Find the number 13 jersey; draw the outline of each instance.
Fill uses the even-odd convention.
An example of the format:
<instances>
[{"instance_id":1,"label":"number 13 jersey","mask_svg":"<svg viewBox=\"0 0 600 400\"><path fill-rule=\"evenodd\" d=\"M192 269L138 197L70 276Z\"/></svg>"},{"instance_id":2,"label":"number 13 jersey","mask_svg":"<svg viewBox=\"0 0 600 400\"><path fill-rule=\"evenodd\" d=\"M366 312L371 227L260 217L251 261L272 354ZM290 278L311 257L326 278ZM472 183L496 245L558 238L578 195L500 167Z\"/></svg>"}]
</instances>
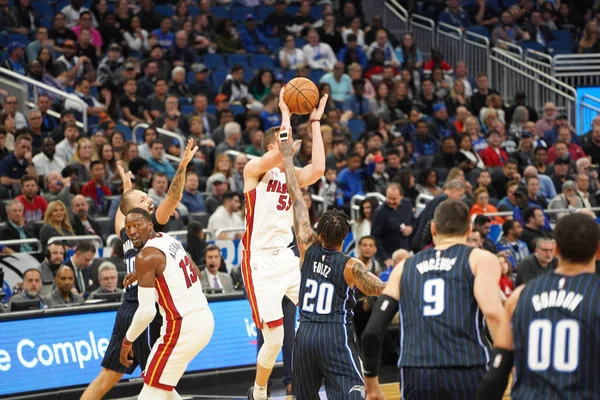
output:
<instances>
[{"instance_id":1,"label":"number 13 jersey","mask_svg":"<svg viewBox=\"0 0 600 400\"><path fill-rule=\"evenodd\" d=\"M489 362L490 346L484 335L485 321L473 294L474 278L469 261L472 248L458 243L444 250L426 249L405 261L400 284L400 352L399 367L435 368L484 366ZM490 293L489 296L499 296L499 293Z\"/></svg>"},{"instance_id":2,"label":"number 13 jersey","mask_svg":"<svg viewBox=\"0 0 600 400\"><path fill-rule=\"evenodd\" d=\"M292 230L293 222L293 214L292 201L288 193L285 174L276 167L266 173L258 184L255 189L245 193L246 223L246 229L242 241L245 250L250 250L248 251L281 248L288 247L293 240Z\"/></svg>"},{"instance_id":3,"label":"number 13 jersey","mask_svg":"<svg viewBox=\"0 0 600 400\"><path fill-rule=\"evenodd\" d=\"M160 311L165 320L178 320L189 314L208 308L207 300L203 292L199 276L181 243L169 235L157 232L155 237L147 241L144 248L153 247L159 250L165 255L166 265L163 273L155 278L155 283Z\"/></svg>"}]
</instances>

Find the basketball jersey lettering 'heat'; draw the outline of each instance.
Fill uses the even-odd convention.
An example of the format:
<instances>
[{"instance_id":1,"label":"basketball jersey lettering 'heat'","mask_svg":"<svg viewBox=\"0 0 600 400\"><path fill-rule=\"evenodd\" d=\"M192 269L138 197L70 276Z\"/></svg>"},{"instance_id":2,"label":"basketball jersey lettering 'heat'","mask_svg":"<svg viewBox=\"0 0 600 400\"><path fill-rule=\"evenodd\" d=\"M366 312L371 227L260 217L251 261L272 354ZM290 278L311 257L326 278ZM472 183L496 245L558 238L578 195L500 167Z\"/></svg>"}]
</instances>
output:
<instances>
[{"instance_id":1,"label":"basketball jersey lettering 'heat'","mask_svg":"<svg viewBox=\"0 0 600 400\"><path fill-rule=\"evenodd\" d=\"M127 274L135 271L135 259L139 251L134 246L130 239L127 236L125 228L123 228L120 233L120 238L123 244L124 261L126 265ZM138 290L137 281L126 288L124 299L125 301L138 302ZM151 214L151 219L155 232L163 231L164 225L158 223L156 219L155 214Z\"/></svg>"},{"instance_id":2,"label":"basketball jersey lettering 'heat'","mask_svg":"<svg viewBox=\"0 0 600 400\"><path fill-rule=\"evenodd\" d=\"M515 383L511 393L512 399L597 399L600 395L600 277L594 274L582 274L575 276L566 276L554 273L549 273L528 283L521 293L512 319L515 348Z\"/></svg>"},{"instance_id":3,"label":"basketball jersey lettering 'heat'","mask_svg":"<svg viewBox=\"0 0 600 400\"><path fill-rule=\"evenodd\" d=\"M163 273L155 278L155 286L157 291L159 308L163 319L167 324L163 323L162 332L168 331L169 322L177 321L189 314L206 309L208 305L207 300L203 292L198 274L181 243L172 237L163 233L156 233L155 237L147 241L145 248L152 247L158 249L165 255L166 263Z\"/></svg>"},{"instance_id":4,"label":"basketball jersey lettering 'heat'","mask_svg":"<svg viewBox=\"0 0 600 400\"><path fill-rule=\"evenodd\" d=\"M322 322L346 324L351 324L353 317L353 309L356 303L354 292L348 285L344 277L344 269L350 258L342 253L324 248L319 244L313 244L307 249L301 271L301 279L299 300L300 304L300 322Z\"/></svg>"},{"instance_id":5,"label":"basketball jersey lettering 'heat'","mask_svg":"<svg viewBox=\"0 0 600 400\"><path fill-rule=\"evenodd\" d=\"M400 352L399 367L436 368L485 366L489 361L489 353L490 347L484 336L485 321L473 294L474 278L469 261L472 248L458 243L444 250L426 249L405 261L400 286Z\"/></svg>"},{"instance_id":6,"label":"basketball jersey lettering 'heat'","mask_svg":"<svg viewBox=\"0 0 600 400\"><path fill-rule=\"evenodd\" d=\"M293 220L292 200L288 193L287 188L285 173L276 168L266 172L254 190L245 193L246 221L246 229L242 241L245 250L259 250L281 248L287 247L293 240L292 230Z\"/></svg>"}]
</instances>

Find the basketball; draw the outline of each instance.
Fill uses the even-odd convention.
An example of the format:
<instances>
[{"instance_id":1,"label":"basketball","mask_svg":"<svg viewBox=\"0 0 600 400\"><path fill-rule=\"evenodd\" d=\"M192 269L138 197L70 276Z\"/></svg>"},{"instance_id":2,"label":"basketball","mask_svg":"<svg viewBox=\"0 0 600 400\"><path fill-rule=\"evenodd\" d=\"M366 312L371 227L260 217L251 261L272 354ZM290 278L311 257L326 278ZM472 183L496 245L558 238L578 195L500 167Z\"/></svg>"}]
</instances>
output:
<instances>
[{"instance_id":1,"label":"basketball","mask_svg":"<svg viewBox=\"0 0 600 400\"><path fill-rule=\"evenodd\" d=\"M319 101L319 92L317 86L310 80L306 78L301 77L290 80L285 87L284 100L289 109L292 114L298 114L302 115L311 113L318 105Z\"/></svg>"}]
</instances>

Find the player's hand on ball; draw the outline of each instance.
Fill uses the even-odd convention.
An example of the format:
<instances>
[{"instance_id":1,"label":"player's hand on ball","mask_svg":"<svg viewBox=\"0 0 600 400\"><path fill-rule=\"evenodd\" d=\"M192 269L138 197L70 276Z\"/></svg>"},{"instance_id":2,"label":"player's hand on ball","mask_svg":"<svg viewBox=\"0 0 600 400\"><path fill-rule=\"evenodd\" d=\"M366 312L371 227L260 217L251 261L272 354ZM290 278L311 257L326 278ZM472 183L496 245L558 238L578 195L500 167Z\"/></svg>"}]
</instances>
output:
<instances>
[{"instance_id":1,"label":"player's hand on ball","mask_svg":"<svg viewBox=\"0 0 600 400\"><path fill-rule=\"evenodd\" d=\"M187 165L193 158L195 154L198 150L198 146L194 146L195 144L194 139L190 138L188 141L187 145L181 160L181 164L183 165Z\"/></svg>"},{"instance_id":2,"label":"player's hand on ball","mask_svg":"<svg viewBox=\"0 0 600 400\"><path fill-rule=\"evenodd\" d=\"M281 113L284 114L286 111L289 116L290 111L288 106L287 105L284 100L285 87L282 87L280 92L279 99L279 108Z\"/></svg>"},{"instance_id":3,"label":"player's hand on ball","mask_svg":"<svg viewBox=\"0 0 600 400\"><path fill-rule=\"evenodd\" d=\"M325 94L321 99L319 103L318 107L313 110L310 115L310 120L320 120L322 117L324 113L325 107L326 107L329 95Z\"/></svg>"}]
</instances>

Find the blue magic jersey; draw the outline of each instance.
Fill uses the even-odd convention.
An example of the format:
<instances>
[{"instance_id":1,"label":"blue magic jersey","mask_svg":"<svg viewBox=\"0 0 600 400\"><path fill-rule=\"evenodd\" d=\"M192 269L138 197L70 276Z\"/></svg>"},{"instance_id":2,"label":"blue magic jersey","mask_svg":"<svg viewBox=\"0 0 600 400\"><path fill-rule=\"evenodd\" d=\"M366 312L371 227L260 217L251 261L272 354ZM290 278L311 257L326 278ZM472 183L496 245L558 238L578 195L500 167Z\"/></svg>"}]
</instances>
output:
<instances>
[{"instance_id":1,"label":"blue magic jersey","mask_svg":"<svg viewBox=\"0 0 600 400\"><path fill-rule=\"evenodd\" d=\"M320 244L315 243L307 249L301 271L301 278L299 298L300 308L300 322L322 322L351 324L353 316L353 309L356 303L353 290L348 285L344 277L344 269L351 257L333 250L327 250Z\"/></svg>"},{"instance_id":2,"label":"blue magic jersey","mask_svg":"<svg viewBox=\"0 0 600 400\"><path fill-rule=\"evenodd\" d=\"M596 274L582 274L574 276L565 276L552 272L529 282L521 293L512 319L514 340L515 383L511 395L515 400L536 399L572 399L583 400L600 398L600 279Z\"/></svg>"},{"instance_id":3,"label":"blue magic jersey","mask_svg":"<svg viewBox=\"0 0 600 400\"><path fill-rule=\"evenodd\" d=\"M485 325L484 319L473 294L474 278L469 262L469 258L473 248L458 243L444 250L427 249L406 260L401 278L400 289L400 337L401 343L399 367L435 368L450 367L466 367L485 366L489 361L490 344L485 339L484 329Z\"/></svg>"},{"instance_id":4,"label":"blue magic jersey","mask_svg":"<svg viewBox=\"0 0 600 400\"><path fill-rule=\"evenodd\" d=\"M120 237L123 244L124 259L128 274L135 270L135 258L139 252L133 245L126 233L126 229L124 227L120 233ZM138 291L137 280L135 283L126 288L124 299L127 301L136 302L138 301ZM164 225L158 223L154 213L150 216L156 233L157 232L163 231Z\"/></svg>"}]
</instances>

